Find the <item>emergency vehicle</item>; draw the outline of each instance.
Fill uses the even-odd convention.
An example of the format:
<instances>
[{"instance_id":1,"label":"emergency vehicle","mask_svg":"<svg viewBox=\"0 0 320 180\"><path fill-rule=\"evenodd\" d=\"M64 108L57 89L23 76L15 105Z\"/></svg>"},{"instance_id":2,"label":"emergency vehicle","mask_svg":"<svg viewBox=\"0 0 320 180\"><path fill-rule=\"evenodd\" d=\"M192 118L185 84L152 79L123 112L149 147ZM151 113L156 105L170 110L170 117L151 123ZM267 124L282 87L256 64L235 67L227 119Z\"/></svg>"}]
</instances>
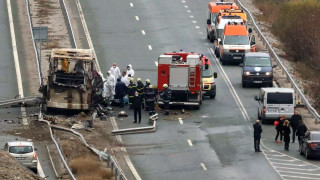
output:
<instances>
[{"instance_id":1,"label":"emergency vehicle","mask_svg":"<svg viewBox=\"0 0 320 180\"><path fill-rule=\"evenodd\" d=\"M253 34L249 39L249 33L253 32L252 31L251 29L247 30L246 26L242 23L230 23L229 21L229 23L225 25L223 36L221 40L215 44L215 52L217 57L220 57L220 61L224 64L231 63L242 63L246 52L256 52L257 48L255 42L255 38Z\"/></svg>"},{"instance_id":2,"label":"emergency vehicle","mask_svg":"<svg viewBox=\"0 0 320 180\"><path fill-rule=\"evenodd\" d=\"M243 10L237 9L228 9L230 10L225 9L224 10L220 10L219 14L218 15L218 20L219 22L219 17L222 16L240 16L246 24L247 20L247 16L246 14Z\"/></svg>"},{"instance_id":3,"label":"emergency vehicle","mask_svg":"<svg viewBox=\"0 0 320 180\"><path fill-rule=\"evenodd\" d=\"M190 53L180 52L176 53L175 52L171 53L165 53L159 56L158 61L158 76L157 89L160 93L164 91L163 85L166 83L172 92L171 98L170 105L182 105L191 106L199 108L202 103L202 92L203 88L202 79L202 62L203 56L196 53ZM158 100L158 105L163 105L163 101L160 96Z\"/></svg>"},{"instance_id":4,"label":"emergency vehicle","mask_svg":"<svg viewBox=\"0 0 320 180\"><path fill-rule=\"evenodd\" d=\"M206 28L207 32L207 39L210 39L211 42L214 42L215 38L216 40L215 33L215 29L217 22L217 16L220 11L220 10L227 9L239 9L237 5L233 2L209 2L208 5L208 9L207 24Z\"/></svg>"}]
</instances>

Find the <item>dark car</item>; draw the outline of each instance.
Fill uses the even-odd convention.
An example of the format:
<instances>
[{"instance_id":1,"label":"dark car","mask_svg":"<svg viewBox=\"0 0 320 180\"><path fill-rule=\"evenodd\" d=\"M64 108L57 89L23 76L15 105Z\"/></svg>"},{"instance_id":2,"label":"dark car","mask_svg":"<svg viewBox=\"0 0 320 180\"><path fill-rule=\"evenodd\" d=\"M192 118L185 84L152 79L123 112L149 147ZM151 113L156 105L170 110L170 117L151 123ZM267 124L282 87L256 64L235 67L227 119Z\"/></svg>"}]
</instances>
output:
<instances>
[{"instance_id":1,"label":"dark car","mask_svg":"<svg viewBox=\"0 0 320 180\"><path fill-rule=\"evenodd\" d=\"M247 85L254 84L259 84L263 86L270 87L272 87L273 81L273 68L277 66L276 65L272 65L271 61L270 56L268 53L258 52L249 52L245 54L244 61L240 65L242 68L242 87L246 87Z\"/></svg>"},{"instance_id":2,"label":"dark car","mask_svg":"<svg viewBox=\"0 0 320 180\"><path fill-rule=\"evenodd\" d=\"M302 140L302 144L300 148L300 154L303 155L308 159L312 157L317 158L319 158L320 156L320 131L308 131L305 136Z\"/></svg>"}]
</instances>

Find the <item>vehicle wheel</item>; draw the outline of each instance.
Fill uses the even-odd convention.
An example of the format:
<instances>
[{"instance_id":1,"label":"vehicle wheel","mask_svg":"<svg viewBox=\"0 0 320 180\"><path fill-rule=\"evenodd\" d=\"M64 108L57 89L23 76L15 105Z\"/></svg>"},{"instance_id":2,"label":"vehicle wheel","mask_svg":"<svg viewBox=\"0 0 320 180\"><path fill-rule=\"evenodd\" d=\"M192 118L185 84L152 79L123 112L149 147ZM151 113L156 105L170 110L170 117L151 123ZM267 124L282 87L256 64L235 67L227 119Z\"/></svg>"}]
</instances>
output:
<instances>
[{"instance_id":1,"label":"vehicle wheel","mask_svg":"<svg viewBox=\"0 0 320 180\"><path fill-rule=\"evenodd\" d=\"M305 152L305 155L306 159L310 159L310 156L307 149Z\"/></svg>"},{"instance_id":2,"label":"vehicle wheel","mask_svg":"<svg viewBox=\"0 0 320 180\"><path fill-rule=\"evenodd\" d=\"M272 82L268 84L268 87L273 87L273 83Z\"/></svg>"},{"instance_id":3,"label":"vehicle wheel","mask_svg":"<svg viewBox=\"0 0 320 180\"><path fill-rule=\"evenodd\" d=\"M214 95L210 95L210 99L214 99L216 95L215 93Z\"/></svg>"},{"instance_id":4,"label":"vehicle wheel","mask_svg":"<svg viewBox=\"0 0 320 180\"><path fill-rule=\"evenodd\" d=\"M244 82L242 82L242 87L245 88L246 88L247 84Z\"/></svg>"},{"instance_id":5,"label":"vehicle wheel","mask_svg":"<svg viewBox=\"0 0 320 180\"><path fill-rule=\"evenodd\" d=\"M199 108L200 110L200 105L196 105L195 107L194 105L194 109L198 110Z\"/></svg>"},{"instance_id":6,"label":"vehicle wheel","mask_svg":"<svg viewBox=\"0 0 320 180\"><path fill-rule=\"evenodd\" d=\"M33 169L31 169L36 175L38 172L37 168Z\"/></svg>"}]
</instances>

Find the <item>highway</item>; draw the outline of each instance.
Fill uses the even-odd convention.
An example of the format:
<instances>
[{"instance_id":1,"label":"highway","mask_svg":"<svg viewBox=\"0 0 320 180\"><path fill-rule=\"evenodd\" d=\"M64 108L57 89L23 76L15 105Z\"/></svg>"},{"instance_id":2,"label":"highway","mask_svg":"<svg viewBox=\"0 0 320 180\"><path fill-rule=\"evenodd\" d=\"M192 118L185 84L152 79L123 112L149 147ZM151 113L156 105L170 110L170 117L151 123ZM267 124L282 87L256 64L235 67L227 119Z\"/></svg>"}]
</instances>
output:
<instances>
[{"instance_id":1,"label":"highway","mask_svg":"<svg viewBox=\"0 0 320 180\"><path fill-rule=\"evenodd\" d=\"M156 69L155 62L158 56L164 52L179 51L180 49L202 53L209 57L214 69L218 73L217 86L217 95L215 99L205 99L200 110L190 110L193 115L182 121L169 121L163 120L161 115L156 133L122 136L124 144L135 148L127 148L131 159L141 179L264 179L319 179L320 163L315 160L307 160L297 153L298 143L290 144L290 151L284 151L283 144L274 143L275 130L273 125L263 125L262 144L263 153L256 153L253 148L252 125L257 117L257 102L252 98L258 93L259 87L242 89L241 85L240 70L239 66L222 66L211 50L213 46L206 38L205 26L206 20L207 1L202 0L192 1L179 0L173 1L168 0L156 1L139 0L128 2L113 0L108 1L100 0L90 1L80 0L101 68L104 74L115 61L124 71L127 64L132 64L136 73L135 77L147 78L151 79L152 84L156 84ZM120 129L132 126L131 121L116 120ZM133 114L129 111L129 117ZM147 124L145 119L143 125Z\"/></svg>"}]
</instances>

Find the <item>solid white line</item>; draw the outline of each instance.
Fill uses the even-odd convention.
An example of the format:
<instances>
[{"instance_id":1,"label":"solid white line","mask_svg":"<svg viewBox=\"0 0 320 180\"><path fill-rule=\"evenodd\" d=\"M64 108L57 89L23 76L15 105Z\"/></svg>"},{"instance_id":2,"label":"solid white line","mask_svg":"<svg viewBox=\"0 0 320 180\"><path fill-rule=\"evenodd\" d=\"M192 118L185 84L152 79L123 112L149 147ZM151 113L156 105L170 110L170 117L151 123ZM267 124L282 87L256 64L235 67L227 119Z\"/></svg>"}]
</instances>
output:
<instances>
[{"instance_id":1,"label":"solid white line","mask_svg":"<svg viewBox=\"0 0 320 180\"><path fill-rule=\"evenodd\" d=\"M133 7L133 3L130 3L130 6Z\"/></svg>"},{"instance_id":2,"label":"solid white line","mask_svg":"<svg viewBox=\"0 0 320 180\"><path fill-rule=\"evenodd\" d=\"M207 171L207 169L204 163L200 163L201 167L202 165L203 170Z\"/></svg>"},{"instance_id":3,"label":"solid white line","mask_svg":"<svg viewBox=\"0 0 320 180\"><path fill-rule=\"evenodd\" d=\"M135 18L138 22L139 21L139 17L137 16L135 16Z\"/></svg>"},{"instance_id":4,"label":"solid white line","mask_svg":"<svg viewBox=\"0 0 320 180\"><path fill-rule=\"evenodd\" d=\"M39 176L46 179L45 177L47 176L45 175L42 167L38 158L37 156L38 163L37 166L37 168Z\"/></svg>"},{"instance_id":5,"label":"solid white line","mask_svg":"<svg viewBox=\"0 0 320 180\"><path fill-rule=\"evenodd\" d=\"M182 118L177 118L179 119L179 123L182 124L183 124L183 122Z\"/></svg>"},{"instance_id":6,"label":"solid white line","mask_svg":"<svg viewBox=\"0 0 320 180\"><path fill-rule=\"evenodd\" d=\"M309 173L297 172L289 171L285 171L279 170L279 172L289 173L293 174L306 175L316 176L320 176L320 174L313 174Z\"/></svg>"},{"instance_id":7,"label":"solid white line","mask_svg":"<svg viewBox=\"0 0 320 180\"><path fill-rule=\"evenodd\" d=\"M152 50L152 46L150 45L148 45L148 49L151 50Z\"/></svg>"},{"instance_id":8,"label":"solid white line","mask_svg":"<svg viewBox=\"0 0 320 180\"><path fill-rule=\"evenodd\" d=\"M293 162L298 160L295 159L289 160L281 159L269 158L271 160L280 161Z\"/></svg>"},{"instance_id":9,"label":"solid white line","mask_svg":"<svg viewBox=\"0 0 320 180\"><path fill-rule=\"evenodd\" d=\"M308 164L294 164L282 163L274 162L270 162L273 164L283 165L288 166L294 166L299 167L308 166Z\"/></svg>"},{"instance_id":10,"label":"solid white line","mask_svg":"<svg viewBox=\"0 0 320 180\"><path fill-rule=\"evenodd\" d=\"M144 30L141 30L141 32L144 36L146 34Z\"/></svg>"},{"instance_id":11,"label":"solid white line","mask_svg":"<svg viewBox=\"0 0 320 180\"><path fill-rule=\"evenodd\" d=\"M25 107L21 107L21 111L22 121L23 125L29 125L28 122L27 118L26 109Z\"/></svg>"},{"instance_id":12,"label":"solid white line","mask_svg":"<svg viewBox=\"0 0 320 180\"><path fill-rule=\"evenodd\" d=\"M273 156L280 157L284 157L286 155L275 155L264 153L268 156Z\"/></svg>"},{"instance_id":13,"label":"solid white line","mask_svg":"<svg viewBox=\"0 0 320 180\"><path fill-rule=\"evenodd\" d=\"M101 71L99 64L98 57L97 58L96 54L92 41L89 31L89 30L86 23L83 11L81 5L80 1L78 0L76 0L77 7L79 12L80 17L84 30L88 43L90 49L92 49L95 57L95 67L98 72L102 72Z\"/></svg>"},{"instance_id":14,"label":"solid white line","mask_svg":"<svg viewBox=\"0 0 320 180\"><path fill-rule=\"evenodd\" d=\"M313 171L320 170L318 168L314 169L307 169L295 168L287 167L279 166L275 166L275 168L282 169L299 170L297 171Z\"/></svg>"},{"instance_id":15,"label":"solid white line","mask_svg":"<svg viewBox=\"0 0 320 180\"><path fill-rule=\"evenodd\" d=\"M187 140L189 145L190 146L192 147L193 145L191 140L190 139Z\"/></svg>"},{"instance_id":16,"label":"solid white line","mask_svg":"<svg viewBox=\"0 0 320 180\"><path fill-rule=\"evenodd\" d=\"M283 175L281 176L294 178L305 179L314 179L319 180L319 178L306 177L296 176L287 175Z\"/></svg>"}]
</instances>

